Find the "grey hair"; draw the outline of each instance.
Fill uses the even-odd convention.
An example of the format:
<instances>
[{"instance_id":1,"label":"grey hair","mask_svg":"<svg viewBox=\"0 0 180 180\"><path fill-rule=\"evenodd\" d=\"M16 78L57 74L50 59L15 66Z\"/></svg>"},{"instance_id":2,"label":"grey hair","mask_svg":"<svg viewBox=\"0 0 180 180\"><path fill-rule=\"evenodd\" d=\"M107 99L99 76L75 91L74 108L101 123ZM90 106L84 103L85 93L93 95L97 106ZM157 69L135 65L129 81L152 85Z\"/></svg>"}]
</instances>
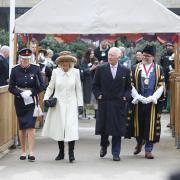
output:
<instances>
[{"instance_id":1,"label":"grey hair","mask_svg":"<svg viewBox=\"0 0 180 180\"><path fill-rule=\"evenodd\" d=\"M51 54L49 53L53 54L54 53L51 49L47 49L47 54Z\"/></svg>"},{"instance_id":2,"label":"grey hair","mask_svg":"<svg viewBox=\"0 0 180 180\"><path fill-rule=\"evenodd\" d=\"M122 52L119 48L115 47L112 47L108 50L110 51L108 52L113 51L120 57Z\"/></svg>"},{"instance_id":3,"label":"grey hair","mask_svg":"<svg viewBox=\"0 0 180 180\"><path fill-rule=\"evenodd\" d=\"M0 52L1 53L8 52L9 54L9 46L4 45L4 46L1 47Z\"/></svg>"}]
</instances>

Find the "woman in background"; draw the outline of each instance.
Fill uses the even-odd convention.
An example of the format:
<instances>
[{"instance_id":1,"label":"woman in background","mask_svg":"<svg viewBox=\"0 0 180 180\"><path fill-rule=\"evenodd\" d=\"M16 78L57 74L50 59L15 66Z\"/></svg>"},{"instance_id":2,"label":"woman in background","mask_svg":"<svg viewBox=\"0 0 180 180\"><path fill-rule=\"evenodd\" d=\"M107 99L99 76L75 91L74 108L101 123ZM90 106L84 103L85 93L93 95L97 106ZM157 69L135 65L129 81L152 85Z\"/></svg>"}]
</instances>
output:
<instances>
[{"instance_id":1,"label":"woman in background","mask_svg":"<svg viewBox=\"0 0 180 180\"><path fill-rule=\"evenodd\" d=\"M85 119L86 117L86 109L88 104L91 104L95 106L95 117L96 115L96 101L93 94L92 93L92 82L94 77L95 71L96 68L98 64L98 60L95 56L94 51L92 48L89 48L85 53L85 55L81 65L81 70L83 70L83 95L85 107L84 111L85 115Z\"/></svg>"}]
</instances>

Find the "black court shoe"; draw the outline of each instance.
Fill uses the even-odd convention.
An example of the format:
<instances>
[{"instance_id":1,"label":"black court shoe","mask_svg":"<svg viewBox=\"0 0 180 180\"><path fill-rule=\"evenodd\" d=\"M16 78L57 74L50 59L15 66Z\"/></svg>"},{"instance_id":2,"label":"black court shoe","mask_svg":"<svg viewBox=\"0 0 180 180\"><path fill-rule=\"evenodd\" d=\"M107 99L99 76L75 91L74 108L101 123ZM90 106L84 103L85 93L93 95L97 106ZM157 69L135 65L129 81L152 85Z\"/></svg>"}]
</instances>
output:
<instances>
[{"instance_id":1,"label":"black court shoe","mask_svg":"<svg viewBox=\"0 0 180 180\"><path fill-rule=\"evenodd\" d=\"M26 160L26 156L22 156L21 154L20 159L21 160Z\"/></svg>"},{"instance_id":2,"label":"black court shoe","mask_svg":"<svg viewBox=\"0 0 180 180\"><path fill-rule=\"evenodd\" d=\"M30 162L34 162L35 160L35 156L32 156L28 155L28 159Z\"/></svg>"}]
</instances>

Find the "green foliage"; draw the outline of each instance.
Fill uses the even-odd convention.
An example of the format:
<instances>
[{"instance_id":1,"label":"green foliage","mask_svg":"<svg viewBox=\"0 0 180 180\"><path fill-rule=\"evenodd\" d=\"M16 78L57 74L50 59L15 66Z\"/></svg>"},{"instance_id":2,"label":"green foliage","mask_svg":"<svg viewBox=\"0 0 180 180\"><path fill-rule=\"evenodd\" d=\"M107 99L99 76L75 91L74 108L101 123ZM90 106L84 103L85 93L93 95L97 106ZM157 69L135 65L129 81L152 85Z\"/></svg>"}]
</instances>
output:
<instances>
[{"instance_id":1,"label":"green foliage","mask_svg":"<svg viewBox=\"0 0 180 180\"><path fill-rule=\"evenodd\" d=\"M164 53L165 49L164 51L164 46L158 41L154 41L150 42L143 40L139 41L136 45L135 50L142 50L147 44L154 45L156 48L156 55L155 59L158 63L161 57Z\"/></svg>"},{"instance_id":2,"label":"green foliage","mask_svg":"<svg viewBox=\"0 0 180 180\"><path fill-rule=\"evenodd\" d=\"M128 40L127 37L120 37L118 40L118 46L122 46L126 47L127 53L128 51L127 55L131 60L135 60L135 52L138 50L143 50L144 47L148 44L154 45L156 48L156 55L155 59L158 63L161 57L164 53L165 49L164 51L164 47L159 41L155 41L149 42L145 40L141 40L137 42L135 46L134 51L130 51L131 41Z\"/></svg>"},{"instance_id":3,"label":"green foliage","mask_svg":"<svg viewBox=\"0 0 180 180\"><path fill-rule=\"evenodd\" d=\"M55 53L58 53L65 50L69 50L70 51L76 55L78 59L81 59L83 57L84 53L87 50L88 46L89 45L84 42L78 39L70 43L60 43L56 41L52 35L47 35L45 39L44 39L40 42L40 46L46 49L48 48L52 49Z\"/></svg>"},{"instance_id":4,"label":"green foliage","mask_svg":"<svg viewBox=\"0 0 180 180\"><path fill-rule=\"evenodd\" d=\"M9 45L9 33L3 29L0 29L0 43L1 47L3 45Z\"/></svg>"}]
</instances>

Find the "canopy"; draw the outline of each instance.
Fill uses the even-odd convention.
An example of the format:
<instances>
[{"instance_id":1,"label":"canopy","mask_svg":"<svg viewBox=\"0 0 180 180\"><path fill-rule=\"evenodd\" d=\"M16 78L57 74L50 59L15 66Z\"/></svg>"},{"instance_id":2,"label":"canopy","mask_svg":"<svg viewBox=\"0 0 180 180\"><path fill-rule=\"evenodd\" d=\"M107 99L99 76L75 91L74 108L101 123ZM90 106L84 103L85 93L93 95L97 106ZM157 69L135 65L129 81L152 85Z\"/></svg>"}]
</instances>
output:
<instances>
[{"instance_id":1,"label":"canopy","mask_svg":"<svg viewBox=\"0 0 180 180\"><path fill-rule=\"evenodd\" d=\"M15 26L15 33L45 34L101 34L128 33L164 33L171 32L175 33L180 32L180 18L161 4L155 0L51 0L43 0L35 6L26 13L20 17L16 19Z\"/></svg>"}]
</instances>

